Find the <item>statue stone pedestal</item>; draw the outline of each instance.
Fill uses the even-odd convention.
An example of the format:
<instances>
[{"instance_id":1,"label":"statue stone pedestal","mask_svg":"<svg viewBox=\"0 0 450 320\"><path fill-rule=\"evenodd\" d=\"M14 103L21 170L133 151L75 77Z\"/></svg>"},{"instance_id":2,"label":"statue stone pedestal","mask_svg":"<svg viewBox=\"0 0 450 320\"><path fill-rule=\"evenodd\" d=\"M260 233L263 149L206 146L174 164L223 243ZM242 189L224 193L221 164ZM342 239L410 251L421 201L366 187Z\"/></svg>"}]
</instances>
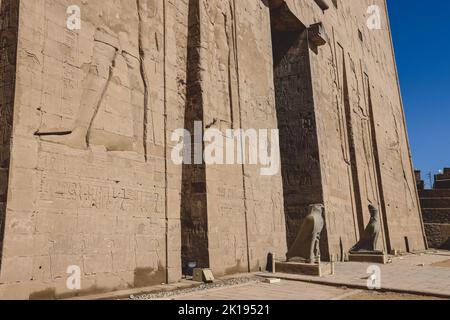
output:
<instances>
[{"instance_id":1,"label":"statue stone pedestal","mask_svg":"<svg viewBox=\"0 0 450 320\"><path fill-rule=\"evenodd\" d=\"M387 264L389 260L387 256L384 252L376 250L378 240L381 229L381 225L379 219L379 214L378 209L373 206L374 205L369 205L369 210L371 218L367 226L364 231L361 235L361 239L359 241L349 252L348 261L353 262L363 262L383 264Z\"/></svg>"},{"instance_id":2,"label":"statue stone pedestal","mask_svg":"<svg viewBox=\"0 0 450 320\"><path fill-rule=\"evenodd\" d=\"M357 252L353 253L349 253L348 257L348 261L351 262L363 262L381 264L385 264L389 263L389 259L387 255L382 252L377 253L369 252L366 253L362 252Z\"/></svg>"},{"instance_id":3,"label":"statue stone pedestal","mask_svg":"<svg viewBox=\"0 0 450 320\"><path fill-rule=\"evenodd\" d=\"M331 263L325 263L315 264L295 262L284 262L278 261L280 262L276 262L276 272L279 273L295 274L300 275L305 275L321 277L328 275L332 275L332 268Z\"/></svg>"},{"instance_id":4,"label":"statue stone pedestal","mask_svg":"<svg viewBox=\"0 0 450 320\"><path fill-rule=\"evenodd\" d=\"M275 264L275 269L277 273L299 274L306 275L317 276L321 277L325 275L332 275L332 264L325 264L320 262L320 237L325 224L324 213L324 204L314 204L309 206L309 210L308 215L304 218L297 236L295 240L286 255L287 261L277 261Z\"/></svg>"}]
</instances>

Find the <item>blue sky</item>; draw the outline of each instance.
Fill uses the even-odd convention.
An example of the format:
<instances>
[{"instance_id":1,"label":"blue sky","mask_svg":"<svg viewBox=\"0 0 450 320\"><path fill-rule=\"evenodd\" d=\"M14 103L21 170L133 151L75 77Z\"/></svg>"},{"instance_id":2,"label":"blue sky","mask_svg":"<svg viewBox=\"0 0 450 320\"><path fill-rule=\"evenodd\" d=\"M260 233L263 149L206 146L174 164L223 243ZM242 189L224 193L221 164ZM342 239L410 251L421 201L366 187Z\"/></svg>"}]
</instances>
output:
<instances>
[{"instance_id":1,"label":"blue sky","mask_svg":"<svg viewBox=\"0 0 450 320\"><path fill-rule=\"evenodd\" d=\"M450 0L433 2L418 0L388 0L389 10L394 43L410 139L415 167L421 170L424 177L430 172L436 173L444 167L450 167Z\"/></svg>"}]
</instances>

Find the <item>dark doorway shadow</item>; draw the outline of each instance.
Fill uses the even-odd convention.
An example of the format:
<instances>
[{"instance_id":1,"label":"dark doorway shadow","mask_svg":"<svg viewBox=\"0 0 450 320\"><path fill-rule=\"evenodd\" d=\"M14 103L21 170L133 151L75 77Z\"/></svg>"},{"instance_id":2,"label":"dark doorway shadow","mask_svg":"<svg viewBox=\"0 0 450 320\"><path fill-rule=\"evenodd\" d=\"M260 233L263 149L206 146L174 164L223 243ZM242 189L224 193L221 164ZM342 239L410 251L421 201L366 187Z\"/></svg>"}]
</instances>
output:
<instances>
[{"instance_id":1,"label":"dark doorway shadow","mask_svg":"<svg viewBox=\"0 0 450 320\"><path fill-rule=\"evenodd\" d=\"M281 169L282 173L287 239L288 248L292 245L297 235L304 217L308 214L308 205L323 203L319 157L314 105L310 56L310 46L307 28L290 10L285 1L266 1L265 3L270 9L272 37L274 79L277 117L280 134ZM325 259L328 255L327 235L325 230L321 242L321 250Z\"/></svg>"}]
</instances>

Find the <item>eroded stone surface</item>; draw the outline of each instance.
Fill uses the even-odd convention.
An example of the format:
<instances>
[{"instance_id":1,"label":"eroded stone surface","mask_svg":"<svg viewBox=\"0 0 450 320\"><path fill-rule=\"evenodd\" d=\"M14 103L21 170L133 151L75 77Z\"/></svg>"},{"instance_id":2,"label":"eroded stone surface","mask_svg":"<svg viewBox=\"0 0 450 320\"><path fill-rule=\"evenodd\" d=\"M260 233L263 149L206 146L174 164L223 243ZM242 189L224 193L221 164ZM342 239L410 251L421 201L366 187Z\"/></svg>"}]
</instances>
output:
<instances>
[{"instance_id":1,"label":"eroded stone surface","mask_svg":"<svg viewBox=\"0 0 450 320\"><path fill-rule=\"evenodd\" d=\"M63 1L20 1L20 19L19 23L16 98L14 107L15 127L10 169L8 212L5 227L1 273L2 295L22 297L57 297L72 293L66 288L67 266L76 265L82 269L82 293L152 285L180 279L180 225L179 218L181 169L167 161L166 152L170 152L166 137L172 131L183 126L184 117L187 34L187 2L163 3L159 1ZM82 9L82 30L71 31L66 28L66 8L75 4ZM2 1L2 4L17 5L18 1Z\"/></svg>"},{"instance_id":2,"label":"eroded stone surface","mask_svg":"<svg viewBox=\"0 0 450 320\"><path fill-rule=\"evenodd\" d=\"M383 227L378 249L407 251L425 248L396 72L383 0L335 1L323 12L315 1L129 0L104 1L96 0L1 0L1 53L0 218L5 216L0 276L0 297L57 298L75 294L66 287L67 266L78 265L82 272L82 294L178 281L184 264L192 260L200 267L210 267L216 276L265 269L268 252L284 257L311 203L325 203L326 226L321 238L322 257L342 256L357 242L368 220L362 209L371 204L379 208ZM281 171L271 176L262 176L258 165L175 165L171 160L173 130L184 128L193 133L195 119L203 122L203 129L280 129ZM367 7L375 2L381 8L382 30L367 29ZM66 9L73 4L81 7L81 30L68 31ZM320 47L308 41L308 28L321 21L323 29L317 28Z\"/></svg>"},{"instance_id":3,"label":"eroded stone surface","mask_svg":"<svg viewBox=\"0 0 450 320\"><path fill-rule=\"evenodd\" d=\"M428 244L432 248L442 249L446 250L450 249L450 175L450 169L445 167L441 174L435 175L433 189L425 189L425 184L422 179L420 171L416 171L416 180L418 186L423 218Z\"/></svg>"},{"instance_id":4,"label":"eroded stone surface","mask_svg":"<svg viewBox=\"0 0 450 320\"><path fill-rule=\"evenodd\" d=\"M6 204L8 195L8 185L10 154L10 145L13 121L13 110L15 86L17 39L18 9L17 3L12 1L0 1L0 266L3 244L3 239L2 235L5 227Z\"/></svg>"},{"instance_id":5,"label":"eroded stone surface","mask_svg":"<svg viewBox=\"0 0 450 320\"><path fill-rule=\"evenodd\" d=\"M342 257L358 239L369 219L364 211L370 203L381 209L383 238L378 249L397 250L419 250L425 247L419 211L419 207L410 156L402 106L398 88L396 70L384 1L340 1L323 13L314 1L286 1L287 7L307 27L318 22L322 23L324 30L323 35L327 43L321 47L304 49L302 58L295 52L306 45L305 30L298 26L296 30L299 35L285 34L284 39L294 38L284 48L285 53L277 68L275 84L283 90L276 90L277 100L283 111L280 124L281 146L283 163L293 163L283 169L284 189L288 223L288 239L293 242L293 225L297 225L307 211L307 207L312 201L325 203L327 225L322 252ZM367 27L369 5L377 5L381 12L381 30L372 30ZM294 110L302 110L301 114L285 109L290 106ZM300 117L296 122L291 117Z\"/></svg>"}]
</instances>

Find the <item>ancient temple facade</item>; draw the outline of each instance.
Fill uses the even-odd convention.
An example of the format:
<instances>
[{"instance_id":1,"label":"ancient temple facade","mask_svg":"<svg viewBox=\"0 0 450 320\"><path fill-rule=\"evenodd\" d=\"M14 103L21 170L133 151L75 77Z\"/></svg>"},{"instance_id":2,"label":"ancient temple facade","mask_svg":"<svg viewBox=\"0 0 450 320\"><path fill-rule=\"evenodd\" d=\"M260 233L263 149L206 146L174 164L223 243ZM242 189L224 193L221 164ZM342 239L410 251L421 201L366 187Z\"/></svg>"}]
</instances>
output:
<instances>
[{"instance_id":1,"label":"ancient temple facade","mask_svg":"<svg viewBox=\"0 0 450 320\"><path fill-rule=\"evenodd\" d=\"M431 189L425 188L425 184L420 171L416 171L416 178L425 230L428 246L431 248L446 250L450 250L450 168L445 168L438 174L434 175L434 181L429 182L432 183ZM431 172L430 174L430 180L431 180Z\"/></svg>"},{"instance_id":2,"label":"ancient temple facade","mask_svg":"<svg viewBox=\"0 0 450 320\"><path fill-rule=\"evenodd\" d=\"M113 0L0 0L0 298L58 298L178 282L188 264L211 268L216 276L264 270L269 252L283 258L294 239L309 204L325 204L325 229L321 238L322 258L344 260L349 249L355 244L369 219L368 204L378 207L382 218L382 234L378 246L387 252L424 250L426 246L385 2L381 0ZM173 136L178 129L190 133L183 138L194 141L209 128L222 133L225 140L234 139L226 134L229 130L277 131L279 137L265 147L280 155L279 171L261 175L261 167L247 161L224 164L192 160L177 164L173 155L179 143ZM68 277L77 275L77 267L82 281L80 289L68 286ZM207 150L207 143L199 140L192 149ZM234 150L244 158L253 158L247 150Z\"/></svg>"}]
</instances>

